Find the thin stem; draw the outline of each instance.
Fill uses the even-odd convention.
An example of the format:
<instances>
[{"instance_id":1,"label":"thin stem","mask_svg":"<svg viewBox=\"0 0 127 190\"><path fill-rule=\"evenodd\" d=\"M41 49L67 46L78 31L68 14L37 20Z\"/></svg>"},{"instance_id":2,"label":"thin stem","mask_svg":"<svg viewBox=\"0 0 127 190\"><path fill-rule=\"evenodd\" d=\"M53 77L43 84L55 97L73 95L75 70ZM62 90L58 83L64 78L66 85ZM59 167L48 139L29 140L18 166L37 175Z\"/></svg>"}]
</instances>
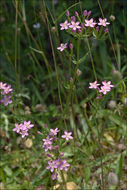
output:
<instances>
[{"instance_id":1,"label":"thin stem","mask_svg":"<svg viewBox=\"0 0 127 190\"><path fill-rule=\"evenodd\" d=\"M108 31L108 36L112 47L115 58L117 64L118 66L118 62L115 50L113 44L111 36L109 32ZM97 0L101 13L103 17L104 19L105 17L100 3L100 0Z\"/></svg>"},{"instance_id":2,"label":"thin stem","mask_svg":"<svg viewBox=\"0 0 127 190\"><path fill-rule=\"evenodd\" d=\"M91 61L94 74L95 79L97 82L97 78L95 68L93 59L91 50L88 38L86 38L86 41L90 54Z\"/></svg>"}]
</instances>

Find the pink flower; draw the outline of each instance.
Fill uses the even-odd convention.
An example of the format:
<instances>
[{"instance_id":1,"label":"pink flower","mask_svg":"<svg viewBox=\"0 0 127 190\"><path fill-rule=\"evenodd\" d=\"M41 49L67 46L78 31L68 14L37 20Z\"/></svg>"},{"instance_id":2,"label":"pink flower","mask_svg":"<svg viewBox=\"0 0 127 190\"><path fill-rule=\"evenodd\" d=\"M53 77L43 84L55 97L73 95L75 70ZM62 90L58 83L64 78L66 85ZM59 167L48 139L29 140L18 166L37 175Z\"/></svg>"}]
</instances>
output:
<instances>
[{"instance_id":1,"label":"pink flower","mask_svg":"<svg viewBox=\"0 0 127 190\"><path fill-rule=\"evenodd\" d=\"M10 94L8 93L12 92L13 88L12 90L11 85L6 86L4 87L2 92L0 93L3 94Z\"/></svg>"},{"instance_id":2,"label":"pink flower","mask_svg":"<svg viewBox=\"0 0 127 190\"><path fill-rule=\"evenodd\" d=\"M60 30L67 30L70 24L71 23L68 23L67 19L65 22L60 24L61 27Z\"/></svg>"},{"instance_id":3,"label":"pink flower","mask_svg":"<svg viewBox=\"0 0 127 190\"><path fill-rule=\"evenodd\" d=\"M59 168L61 169L59 170L63 170L63 168L66 172L67 171L69 166L70 166L70 163L69 165L65 159L64 159L61 164Z\"/></svg>"},{"instance_id":4,"label":"pink flower","mask_svg":"<svg viewBox=\"0 0 127 190\"><path fill-rule=\"evenodd\" d=\"M62 135L62 138L65 138L68 142L69 139L73 139L72 135L71 137L72 132L68 132L64 131L64 135Z\"/></svg>"},{"instance_id":5,"label":"pink flower","mask_svg":"<svg viewBox=\"0 0 127 190\"><path fill-rule=\"evenodd\" d=\"M106 18L103 18L105 19L99 18L99 22L98 25L101 25L105 27L105 26L110 24L109 21L108 23Z\"/></svg>"},{"instance_id":6,"label":"pink flower","mask_svg":"<svg viewBox=\"0 0 127 190\"><path fill-rule=\"evenodd\" d=\"M96 89L97 89L100 84L97 84L97 81L96 81L92 83L88 83L90 84L89 88L93 89L91 88Z\"/></svg>"},{"instance_id":7,"label":"pink flower","mask_svg":"<svg viewBox=\"0 0 127 190\"><path fill-rule=\"evenodd\" d=\"M1 82L0 83L0 89L2 89L3 90L6 86L8 84Z\"/></svg>"},{"instance_id":8,"label":"pink flower","mask_svg":"<svg viewBox=\"0 0 127 190\"><path fill-rule=\"evenodd\" d=\"M33 127L34 127L34 125L30 123L32 122L30 121L26 122L25 120L23 126L25 127L23 128L29 129Z\"/></svg>"},{"instance_id":9,"label":"pink flower","mask_svg":"<svg viewBox=\"0 0 127 190\"><path fill-rule=\"evenodd\" d=\"M62 42L59 47L56 48L61 51L63 51L66 47L67 49L67 43L63 44Z\"/></svg>"},{"instance_id":10,"label":"pink flower","mask_svg":"<svg viewBox=\"0 0 127 190\"><path fill-rule=\"evenodd\" d=\"M50 144L44 144L43 147L45 150L46 153L48 150L52 150L52 145Z\"/></svg>"},{"instance_id":11,"label":"pink flower","mask_svg":"<svg viewBox=\"0 0 127 190\"><path fill-rule=\"evenodd\" d=\"M79 22L77 22L71 21L71 23L69 27L71 28L75 31L77 30L75 29L80 29L82 27L78 25L81 23Z\"/></svg>"},{"instance_id":12,"label":"pink flower","mask_svg":"<svg viewBox=\"0 0 127 190\"><path fill-rule=\"evenodd\" d=\"M85 24L86 22L85 26L90 27L92 27L93 28L97 23L93 21L93 18L89 19L91 20L86 20L85 18Z\"/></svg>"},{"instance_id":13,"label":"pink flower","mask_svg":"<svg viewBox=\"0 0 127 190\"><path fill-rule=\"evenodd\" d=\"M21 137L24 138L24 137L29 135L27 130L23 130L19 133L23 136Z\"/></svg>"},{"instance_id":14,"label":"pink flower","mask_svg":"<svg viewBox=\"0 0 127 190\"><path fill-rule=\"evenodd\" d=\"M59 132L58 128L54 129L50 129L50 133L51 131L50 135L57 135L58 131Z\"/></svg>"},{"instance_id":15,"label":"pink flower","mask_svg":"<svg viewBox=\"0 0 127 190\"><path fill-rule=\"evenodd\" d=\"M4 104L4 106L8 106L7 105L12 103L11 97L13 96L8 96L4 95L4 97L0 102Z\"/></svg>"},{"instance_id":16,"label":"pink flower","mask_svg":"<svg viewBox=\"0 0 127 190\"><path fill-rule=\"evenodd\" d=\"M106 86L101 86L101 89L98 91L104 93L102 94L107 94L107 91L108 93L111 89Z\"/></svg>"},{"instance_id":17,"label":"pink flower","mask_svg":"<svg viewBox=\"0 0 127 190\"><path fill-rule=\"evenodd\" d=\"M51 139L48 135L46 138L47 139L41 139L44 141L44 145L48 145L47 144L51 145L52 143L52 137Z\"/></svg>"},{"instance_id":18,"label":"pink flower","mask_svg":"<svg viewBox=\"0 0 127 190\"><path fill-rule=\"evenodd\" d=\"M58 175L57 173L53 172L51 176L51 178L52 180L56 180Z\"/></svg>"},{"instance_id":19,"label":"pink flower","mask_svg":"<svg viewBox=\"0 0 127 190\"><path fill-rule=\"evenodd\" d=\"M20 124L20 125L16 123L15 126L15 128L13 128L13 131L16 131L17 133L21 133L20 132L22 128L22 124Z\"/></svg>"},{"instance_id":20,"label":"pink flower","mask_svg":"<svg viewBox=\"0 0 127 190\"><path fill-rule=\"evenodd\" d=\"M51 172L53 172L56 167L57 169L57 165L56 160L51 161L53 162L48 161L48 165L49 164L46 169L50 169Z\"/></svg>"},{"instance_id":21,"label":"pink flower","mask_svg":"<svg viewBox=\"0 0 127 190\"><path fill-rule=\"evenodd\" d=\"M108 88L111 88L115 86L113 85L111 85L111 81L105 82L107 81L103 81L102 84Z\"/></svg>"}]
</instances>

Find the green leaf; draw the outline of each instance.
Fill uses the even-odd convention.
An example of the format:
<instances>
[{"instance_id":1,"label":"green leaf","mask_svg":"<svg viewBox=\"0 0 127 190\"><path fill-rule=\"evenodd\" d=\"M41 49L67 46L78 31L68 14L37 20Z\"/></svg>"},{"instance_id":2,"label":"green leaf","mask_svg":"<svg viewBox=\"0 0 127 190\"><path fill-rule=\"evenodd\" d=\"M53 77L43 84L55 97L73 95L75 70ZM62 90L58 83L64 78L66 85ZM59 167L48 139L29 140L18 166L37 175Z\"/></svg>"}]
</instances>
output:
<instances>
[{"instance_id":1,"label":"green leaf","mask_svg":"<svg viewBox=\"0 0 127 190\"><path fill-rule=\"evenodd\" d=\"M75 64L78 64L79 62L79 64L85 61L86 57L88 56L89 52L87 52L84 56L77 61L78 60L73 60L74 65Z\"/></svg>"},{"instance_id":2,"label":"green leaf","mask_svg":"<svg viewBox=\"0 0 127 190\"><path fill-rule=\"evenodd\" d=\"M13 172L12 171L8 166L5 166L4 170L7 175L7 176L11 177Z\"/></svg>"},{"instance_id":3,"label":"green leaf","mask_svg":"<svg viewBox=\"0 0 127 190\"><path fill-rule=\"evenodd\" d=\"M84 175L85 181L87 184L90 178L90 176L91 170L90 172L90 167L85 167L84 171Z\"/></svg>"},{"instance_id":4,"label":"green leaf","mask_svg":"<svg viewBox=\"0 0 127 190\"><path fill-rule=\"evenodd\" d=\"M123 165L124 159L123 154L121 154L118 160L117 165L116 171L119 179L119 182L122 176Z\"/></svg>"}]
</instances>

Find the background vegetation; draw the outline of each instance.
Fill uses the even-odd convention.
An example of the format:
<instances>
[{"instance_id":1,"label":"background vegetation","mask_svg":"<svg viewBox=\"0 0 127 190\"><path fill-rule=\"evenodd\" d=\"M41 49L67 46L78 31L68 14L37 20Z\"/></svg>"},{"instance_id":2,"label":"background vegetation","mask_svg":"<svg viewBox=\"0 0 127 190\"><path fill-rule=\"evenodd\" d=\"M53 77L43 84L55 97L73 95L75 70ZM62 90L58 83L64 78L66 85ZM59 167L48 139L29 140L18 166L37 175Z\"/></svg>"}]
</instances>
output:
<instances>
[{"instance_id":1,"label":"background vegetation","mask_svg":"<svg viewBox=\"0 0 127 190\"><path fill-rule=\"evenodd\" d=\"M62 132L66 129L73 132L74 139L74 143L70 144L62 149L71 166L67 173L67 182L74 182L75 186L67 189L104 189L102 190L114 189L125 190L127 182L127 95L126 87L127 77L127 2L124 0L118 1L100 0L70 0L66 1L62 0L22 0L18 1L8 0L1 0L0 20L1 28L1 50L0 55L1 69L0 71L1 81L12 85L14 90L13 97L13 103L7 107L1 106L1 127L0 131L1 141L1 160L0 171L1 189L35 189L35 190L59 188L60 180L52 181L50 173L46 168L47 164L46 156L42 147L42 136L36 132L40 130L45 138L46 130L43 124L47 123L48 129L58 127ZM59 24L67 18L65 14L68 8L72 16L77 10L81 15L84 9L92 11L92 17L97 18L104 16L110 21L109 34L105 40L97 40L93 37L89 38L90 52L87 42L83 39L77 51L77 40L72 36L61 30ZM89 82L93 82L95 79L91 62L91 54L94 62L97 77L98 81L111 80L115 87L112 91L105 96L104 100L96 101L96 91L89 89ZM59 52L57 48L61 42L73 43L73 50L74 54L78 55L80 62L78 68L81 72L81 76L76 76L75 88L71 89L70 77L75 77L74 73L76 68L75 60L72 61L68 54ZM25 120L30 120L35 126L31 131L29 137L23 139L12 131L15 123L19 123ZM40 28L35 27L36 23L40 23Z\"/></svg>"}]
</instances>

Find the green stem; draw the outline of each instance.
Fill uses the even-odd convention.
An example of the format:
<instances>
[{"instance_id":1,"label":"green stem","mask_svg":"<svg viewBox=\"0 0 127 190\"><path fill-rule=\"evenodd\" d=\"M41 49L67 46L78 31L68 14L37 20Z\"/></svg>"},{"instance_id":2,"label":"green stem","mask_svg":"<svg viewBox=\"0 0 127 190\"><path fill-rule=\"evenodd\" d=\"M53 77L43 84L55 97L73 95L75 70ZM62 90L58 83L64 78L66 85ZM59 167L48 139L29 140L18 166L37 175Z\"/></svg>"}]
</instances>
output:
<instances>
[{"instance_id":1,"label":"green stem","mask_svg":"<svg viewBox=\"0 0 127 190\"><path fill-rule=\"evenodd\" d=\"M91 50L88 38L86 38L86 42L88 47L89 53L90 51L90 56L93 70L95 79L97 82L97 78L95 68L93 59Z\"/></svg>"}]
</instances>

